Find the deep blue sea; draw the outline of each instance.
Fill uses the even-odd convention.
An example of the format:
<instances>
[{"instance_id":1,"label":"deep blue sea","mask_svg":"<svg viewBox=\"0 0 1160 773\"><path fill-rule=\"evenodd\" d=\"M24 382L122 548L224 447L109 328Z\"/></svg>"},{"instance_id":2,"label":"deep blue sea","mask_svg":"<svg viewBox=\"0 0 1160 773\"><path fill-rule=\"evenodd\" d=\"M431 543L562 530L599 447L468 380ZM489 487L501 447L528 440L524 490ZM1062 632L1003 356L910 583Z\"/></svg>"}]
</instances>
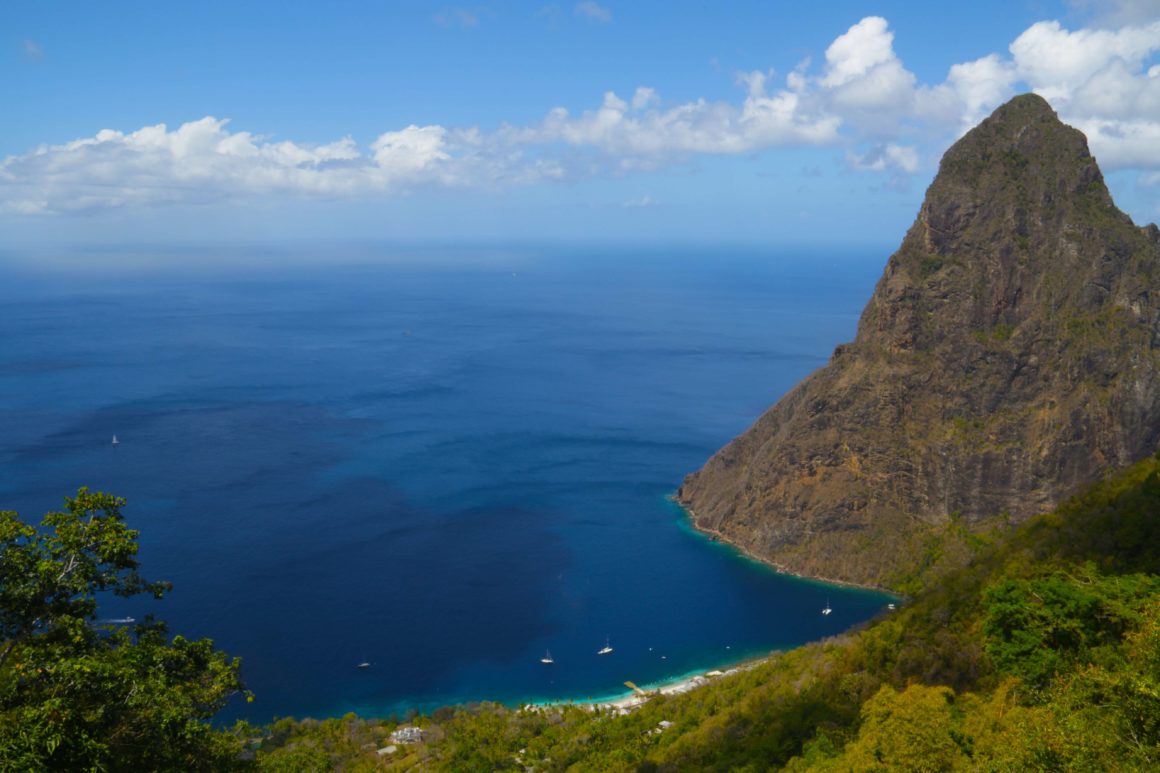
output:
<instances>
[{"instance_id":1,"label":"deep blue sea","mask_svg":"<svg viewBox=\"0 0 1160 773\"><path fill-rule=\"evenodd\" d=\"M681 480L854 334L857 317L881 269L886 251L531 249L454 250L450 257L398 260L388 248L350 263L321 249L312 261L211 269L38 270L0 266L0 507L38 518L83 485L125 496L127 521L141 532L143 573L176 586L164 601L141 598L107 603L109 616L154 614L184 636L207 637L239 657L256 702L226 712L263 722L275 716L379 715L484 699L514 703L621 695L625 679L644 685L835 634L881 611L884 596L781 576L693 532L669 498ZM608 640L615 652L596 656Z\"/></svg>"}]
</instances>

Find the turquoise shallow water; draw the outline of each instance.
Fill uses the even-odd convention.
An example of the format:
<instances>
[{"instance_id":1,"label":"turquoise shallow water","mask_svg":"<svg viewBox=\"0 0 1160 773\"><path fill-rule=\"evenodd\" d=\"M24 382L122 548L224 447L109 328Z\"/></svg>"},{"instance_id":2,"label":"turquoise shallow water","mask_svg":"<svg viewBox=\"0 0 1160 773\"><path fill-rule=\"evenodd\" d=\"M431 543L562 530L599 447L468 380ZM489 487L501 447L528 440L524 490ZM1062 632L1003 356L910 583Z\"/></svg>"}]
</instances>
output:
<instances>
[{"instance_id":1,"label":"turquoise shallow water","mask_svg":"<svg viewBox=\"0 0 1160 773\"><path fill-rule=\"evenodd\" d=\"M800 254L787 251L684 252L560 249L458 254L434 268L415 263L206 271L93 276L0 268L0 427L0 506L39 515L81 484L126 496L130 523L140 529L145 574L175 582L167 600L108 602L109 616L157 614L184 635L208 636L242 660L257 702L226 713L261 720L288 715L384 714L471 700L531 701L580 699L621 693L626 678L644 685L834 634L880 611L885 597L778 575L693 532L669 497L682 478L853 335L858 313L878 273L882 254ZM608 639L615 652L595 655ZM555 664L538 662L550 648ZM829 598L834 614L818 614Z\"/></svg>"}]
</instances>

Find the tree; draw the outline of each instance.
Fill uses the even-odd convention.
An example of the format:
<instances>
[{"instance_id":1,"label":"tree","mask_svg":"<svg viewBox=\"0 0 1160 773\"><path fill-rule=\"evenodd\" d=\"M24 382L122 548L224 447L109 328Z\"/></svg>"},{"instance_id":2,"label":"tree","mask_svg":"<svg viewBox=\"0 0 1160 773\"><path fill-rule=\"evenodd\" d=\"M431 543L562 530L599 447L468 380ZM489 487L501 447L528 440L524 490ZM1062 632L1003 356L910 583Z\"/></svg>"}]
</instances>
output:
<instances>
[{"instance_id":1,"label":"tree","mask_svg":"<svg viewBox=\"0 0 1160 773\"><path fill-rule=\"evenodd\" d=\"M878 770L905 771L948 771L966 768L969 761L962 747L962 738L956 727L956 718L953 710L954 692L947 687L931 687L913 684L900 693L885 684L877 694L862 706L863 722L857 739L848 746L843 757L836 761L834 769L863 771Z\"/></svg>"},{"instance_id":2,"label":"tree","mask_svg":"<svg viewBox=\"0 0 1160 773\"><path fill-rule=\"evenodd\" d=\"M168 583L147 581L137 572L138 532L127 527L121 512L124 499L82 488L62 511L48 513L38 527L23 522L15 512L0 512L0 769L133 770L227 770L239 766L240 743L233 735L213 729L206 723L233 695L246 694L240 678L240 661L214 649L211 640L168 639L165 625L150 618L131 627L98 624L96 616L100 593L128 596L146 593L160 599L170 587Z\"/></svg>"}]
</instances>

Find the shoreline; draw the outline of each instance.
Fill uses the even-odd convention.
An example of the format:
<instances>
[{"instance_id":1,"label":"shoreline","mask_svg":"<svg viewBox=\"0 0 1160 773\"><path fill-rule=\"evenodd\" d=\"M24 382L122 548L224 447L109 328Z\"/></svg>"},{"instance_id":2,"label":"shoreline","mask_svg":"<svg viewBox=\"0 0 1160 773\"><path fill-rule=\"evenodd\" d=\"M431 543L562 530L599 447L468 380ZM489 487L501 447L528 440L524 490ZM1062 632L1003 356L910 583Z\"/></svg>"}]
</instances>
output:
<instances>
[{"instance_id":1,"label":"shoreline","mask_svg":"<svg viewBox=\"0 0 1160 773\"><path fill-rule=\"evenodd\" d=\"M597 696L556 698L516 697L495 701L511 710L542 711L572 707L588 711L612 711L622 715L636 710L655 697L685 694L715 680L754 669L795 648L828 638L824 638L782 649L770 649L764 654L751 654L740 658L666 677L632 688L625 685L624 690ZM762 558L725 538L720 531L697 524L696 510L683 504L674 492L663 497L681 509L682 517L678 522L686 525L699 538L719 543L722 547L767 570L805 582L864 591L889 597L897 601L905 600L903 596L885 588L795 572L773 561ZM465 705L471 699L453 699L449 701L440 700L428 705L414 705L407 708L428 716L437 708Z\"/></svg>"},{"instance_id":2,"label":"shoreline","mask_svg":"<svg viewBox=\"0 0 1160 773\"><path fill-rule=\"evenodd\" d=\"M571 706L588 711L606 710L626 714L638 709L654 697L685 694L714 680L751 670L792 649L829 638L822 638L783 649L772 649L763 654L751 654L740 658L659 679L631 689L626 684L624 691L592 697L538 699L532 696L501 699L496 702L513 710L543 711ZM663 497L681 509L682 517L679 522L685 524L697 537L719 543L722 547L767 570L798 580L879 594L901 602L904 596L885 588L795 572L773 561L759 557L745 548L730 541L720 531L698 524L695 510L680 501L674 492ZM396 707L390 711L397 714L411 709L428 716L438 708L463 705L473 701L469 698L450 698L429 703ZM385 712L354 709L367 716L384 716Z\"/></svg>"},{"instance_id":3,"label":"shoreline","mask_svg":"<svg viewBox=\"0 0 1160 773\"><path fill-rule=\"evenodd\" d=\"M728 546L746 558L773 570L778 573L804 580L814 581L830 585L852 588L882 593L897 598L902 598L897 592L881 586L859 583L793 571L781 564L753 553L748 549L732 541L720 531L700 524L695 510L681 501L675 493L669 495L669 499L685 512L689 524L695 532L710 537L712 541Z\"/></svg>"},{"instance_id":4,"label":"shoreline","mask_svg":"<svg viewBox=\"0 0 1160 773\"><path fill-rule=\"evenodd\" d=\"M678 695L691 691L713 680L752 669L768 662L783 651L774 650L763 656L746 658L728 665L702 670L651 683L616 697L606 696L598 698L539 701L524 704L520 707L527 710L539 710L569 706L579 707L589 711L610 710L623 714L633 711L659 695ZM695 510L681 502L674 492L666 498L682 509L689 527L697 534L732 550L745 558L777 573L805 581L878 593L902 600L903 596L883 587L794 572L775 562L755 555L747 549L729 540L720 531L698 524Z\"/></svg>"},{"instance_id":5,"label":"shoreline","mask_svg":"<svg viewBox=\"0 0 1160 773\"><path fill-rule=\"evenodd\" d=\"M714 680L756 668L778 655L781 651L772 651L767 655L744 659L732 665L692 672L669 679L647 684L634 690L626 688L628 692L618 697L605 696L591 699L535 702L524 704L519 708L525 710L542 710L573 706L587 711L610 710L622 715L636 710L655 697L685 694Z\"/></svg>"},{"instance_id":6,"label":"shoreline","mask_svg":"<svg viewBox=\"0 0 1160 773\"><path fill-rule=\"evenodd\" d=\"M521 704L523 710L541 710L571 706L590 711L610 710L624 715L639 708L657 695L677 695L689 692L711 681L755 668L782 654L785 650L771 650L768 654L739 660L728 664L687 673L640 686L634 691L626 686L627 692L618 696L602 696L593 698L538 701ZM779 574L806 581L882 594L900 601L904 598L895 592L883 587L794 572L775 562L755 555L745 548L730 541L720 531L698 524L695 510L681 502L674 493L665 497L681 509L690 528L697 536L707 537L747 559Z\"/></svg>"}]
</instances>

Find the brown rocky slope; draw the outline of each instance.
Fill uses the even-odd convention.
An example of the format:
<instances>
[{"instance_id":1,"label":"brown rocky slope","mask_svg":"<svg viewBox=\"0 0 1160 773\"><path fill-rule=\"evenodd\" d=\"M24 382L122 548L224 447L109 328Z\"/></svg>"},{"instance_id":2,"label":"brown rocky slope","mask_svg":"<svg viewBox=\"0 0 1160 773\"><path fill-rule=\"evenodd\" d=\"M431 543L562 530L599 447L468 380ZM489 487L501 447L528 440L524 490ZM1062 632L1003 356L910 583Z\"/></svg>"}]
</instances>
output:
<instances>
[{"instance_id":1,"label":"brown rocky slope","mask_svg":"<svg viewBox=\"0 0 1160 773\"><path fill-rule=\"evenodd\" d=\"M677 495L700 529L719 535L752 555L799 574L881 586L916 559L911 553L930 530L956 517L971 523L1003 513L1018 521L1049 508L1113 467L1124 466L1156 450L1160 434L1160 234L1154 225L1141 229L1115 207L1082 133L1062 123L1042 97L1023 94L1004 105L947 151L918 215L862 313L855 341L836 348L830 363L808 377L684 482Z\"/></svg>"}]
</instances>

